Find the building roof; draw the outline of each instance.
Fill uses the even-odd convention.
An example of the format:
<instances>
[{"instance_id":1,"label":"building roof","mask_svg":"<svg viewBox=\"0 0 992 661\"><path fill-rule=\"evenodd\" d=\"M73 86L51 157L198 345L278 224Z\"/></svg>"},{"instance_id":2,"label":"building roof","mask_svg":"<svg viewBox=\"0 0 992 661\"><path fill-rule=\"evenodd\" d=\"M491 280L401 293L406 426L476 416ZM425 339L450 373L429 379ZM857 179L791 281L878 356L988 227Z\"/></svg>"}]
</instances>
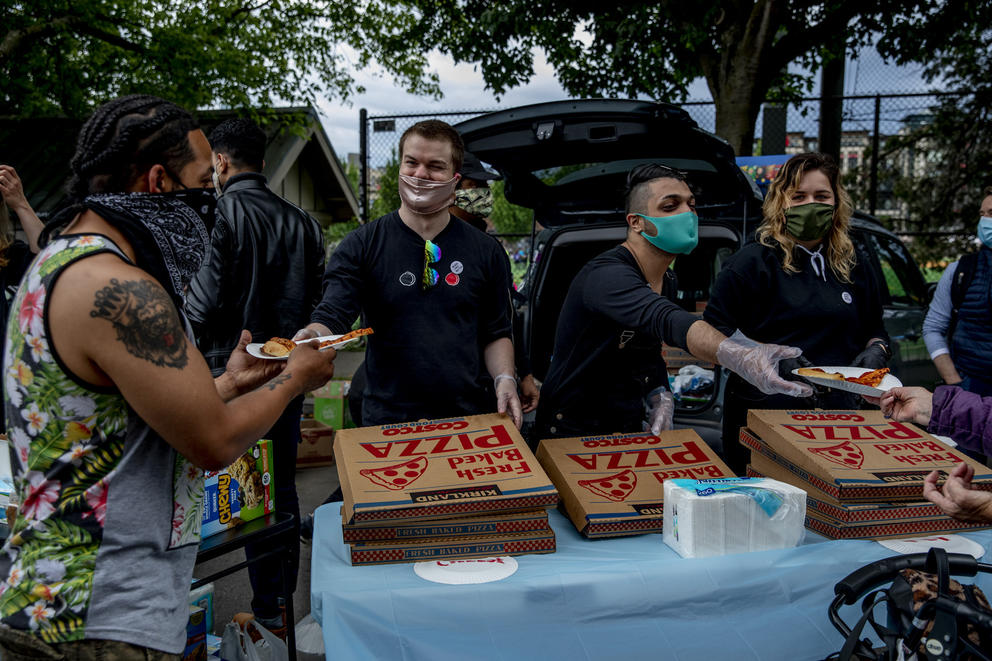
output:
<instances>
[{"instance_id":1,"label":"building roof","mask_svg":"<svg viewBox=\"0 0 992 661\"><path fill-rule=\"evenodd\" d=\"M323 224L350 220L359 216L357 196L342 167L315 110L311 106L273 109L264 128L268 139L263 173L267 176L272 189L307 211ZM22 180L26 196L37 213L44 219L60 206L64 198L63 187L69 175L69 166L82 120L62 118L0 118L0 162L14 166ZM197 118L206 135L221 121L241 114L232 110L205 110L197 113Z\"/></svg>"}]
</instances>

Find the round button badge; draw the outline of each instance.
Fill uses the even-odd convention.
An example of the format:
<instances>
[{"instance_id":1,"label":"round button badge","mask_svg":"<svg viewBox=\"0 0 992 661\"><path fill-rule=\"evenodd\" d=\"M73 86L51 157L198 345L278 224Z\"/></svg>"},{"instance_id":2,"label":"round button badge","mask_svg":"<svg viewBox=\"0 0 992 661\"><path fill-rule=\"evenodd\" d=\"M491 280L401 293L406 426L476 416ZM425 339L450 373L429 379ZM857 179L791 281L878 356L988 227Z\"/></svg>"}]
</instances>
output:
<instances>
[{"instance_id":1,"label":"round button badge","mask_svg":"<svg viewBox=\"0 0 992 661\"><path fill-rule=\"evenodd\" d=\"M459 284L460 278L456 273L453 272L446 275L445 280L447 284L451 286L455 286Z\"/></svg>"},{"instance_id":2,"label":"round button badge","mask_svg":"<svg viewBox=\"0 0 992 661\"><path fill-rule=\"evenodd\" d=\"M416 281L416 277L412 272L406 271L399 276L399 282L403 285L408 287L414 285Z\"/></svg>"},{"instance_id":3,"label":"round button badge","mask_svg":"<svg viewBox=\"0 0 992 661\"><path fill-rule=\"evenodd\" d=\"M455 274L460 274L463 272L464 266L462 262L456 260L451 262L450 267L451 272Z\"/></svg>"},{"instance_id":4,"label":"round button badge","mask_svg":"<svg viewBox=\"0 0 992 661\"><path fill-rule=\"evenodd\" d=\"M846 291L844 292L843 292L841 297L844 302L848 304L851 304L853 299L850 293Z\"/></svg>"}]
</instances>

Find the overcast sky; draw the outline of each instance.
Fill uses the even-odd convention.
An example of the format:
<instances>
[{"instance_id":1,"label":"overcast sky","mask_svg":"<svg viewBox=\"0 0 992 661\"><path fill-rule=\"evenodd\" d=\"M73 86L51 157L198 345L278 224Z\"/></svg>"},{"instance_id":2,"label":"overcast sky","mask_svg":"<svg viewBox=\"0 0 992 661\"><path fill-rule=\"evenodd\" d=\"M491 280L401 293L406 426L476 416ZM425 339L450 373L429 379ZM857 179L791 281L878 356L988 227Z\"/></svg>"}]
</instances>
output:
<instances>
[{"instance_id":1,"label":"overcast sky","mask_svg":"<svg viewBox=\"0 0 992 661\"><path fill-rule=\"evenodd\" d=\"M335 101L323 101L317 106L335 150L343 160L349 152L359 152L359 109L365 107L371 116L422 112L426 113L505 108L567 98L542 54L536 57L536 74L527 85L512 89L497 102L492 92L486 90L481 76L468 64L455 65L450 58L436 53L429 56L430 67L439 74L444 97L439 101L406 93L387 76L379 77L363 72L354 73L357 82L366 87L366 93L351 98L351 105ZM905 93L924 91L928 88L920 73L920 67L899 67L885 64L873 49L866 49L857 60L848 60L845 78L845 94ZM691 100L711 100L706 84L701 78L691 85L689 96Z\"/></svg>"}]
</instances>

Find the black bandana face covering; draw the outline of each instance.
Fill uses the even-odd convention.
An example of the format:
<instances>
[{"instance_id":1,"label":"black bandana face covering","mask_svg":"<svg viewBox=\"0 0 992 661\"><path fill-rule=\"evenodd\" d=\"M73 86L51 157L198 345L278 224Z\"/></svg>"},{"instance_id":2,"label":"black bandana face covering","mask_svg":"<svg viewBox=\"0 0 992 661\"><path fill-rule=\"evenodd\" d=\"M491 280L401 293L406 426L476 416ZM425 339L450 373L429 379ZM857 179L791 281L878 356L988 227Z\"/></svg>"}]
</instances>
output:
<instances>
[{"instance_id":1,"label":"black bandana face covering","mask_svg":"<svg viewBox=\"0 0 992 661\"><path fill-rule=\"evenodd\" d=\"M109 193L90 195L83 203L124 232L139 253L139 262L151 258L156 264L150 271L172 294L181 298L185 289L198 271L208 253L210 242L210 229L213 224L216 198L212 189L185 189L168 193ZM149 245L149 237L154 245Z\"/></svg>"}]
</instances>

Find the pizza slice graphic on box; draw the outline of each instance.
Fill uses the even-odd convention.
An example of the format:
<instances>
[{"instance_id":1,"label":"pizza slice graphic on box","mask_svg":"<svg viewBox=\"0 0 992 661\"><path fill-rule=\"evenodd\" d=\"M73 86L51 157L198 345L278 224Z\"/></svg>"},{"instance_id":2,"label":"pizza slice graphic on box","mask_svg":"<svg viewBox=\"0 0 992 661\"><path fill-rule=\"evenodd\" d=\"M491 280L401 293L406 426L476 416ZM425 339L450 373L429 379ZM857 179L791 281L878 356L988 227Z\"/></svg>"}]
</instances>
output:
<instances>
[{"instance_id":1,"label":"pizza slice graphic on box","mask_svg":"<svg viewBox=\"0 0 992 661\"><path fill-rule=\"evenodd\" d=\"M809 451L820 456L825 459L848 468L856 469L860 469L864 460L862 449L850 441L846 441L840 444L828 447L814 448L809 448Z\"/></svg>"},{"instance_id":2,"label":"pizza slice graphic on box","mask_svg":"<svg viewBox=\"0 0 992 661\"><path fill-rule=\"evenodd\" d=\"M579 485L595 494L616 502L623 502L635 488L637 480L636 473L628 469L617 474L596 479L578 481Z\"/></svg>"},{"instance_id":3,"label":"pizza slice graphic on box","mask_svg":"<svg viewBox=\"0 0 992 661\"><path fill-rule=\"evenodd\" d=\"M424 457L419 457L399 464L373 469L362 469L360 474L376 484L392 490L401 490L424 474L429 461Z\"/></svg>"}]
</instances>

